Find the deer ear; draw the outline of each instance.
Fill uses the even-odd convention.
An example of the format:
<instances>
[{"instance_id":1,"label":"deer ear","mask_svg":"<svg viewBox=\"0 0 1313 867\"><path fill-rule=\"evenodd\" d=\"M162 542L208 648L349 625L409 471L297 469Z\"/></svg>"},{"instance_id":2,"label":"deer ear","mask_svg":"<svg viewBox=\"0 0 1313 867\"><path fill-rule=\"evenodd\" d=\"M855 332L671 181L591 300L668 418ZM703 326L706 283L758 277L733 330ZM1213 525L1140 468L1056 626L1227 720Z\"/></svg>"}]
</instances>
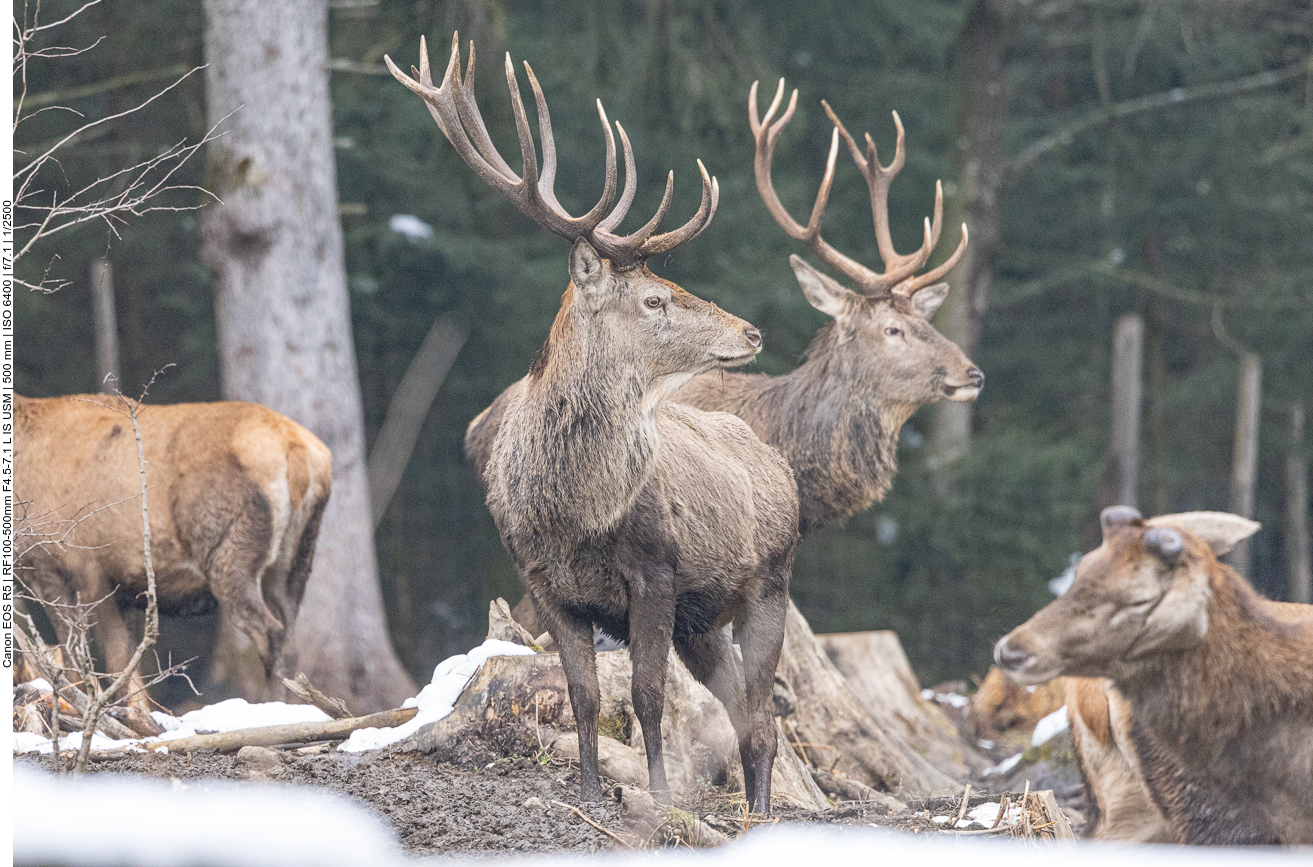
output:
<instances>
[{"instance_id":1,"label":"deer ear","mask_svg":"<svg viewBox=\"0 0 1313 867\"><path fill-rule=\"evenodd\" d=\"M1262 527L1259 523L1230 513L1197 511L1156 517L1147 522L1151 526L1172 526L1181 528L1199 537L1208 544L1214 555L1219 557L1231 551L1237 544L1251 536Z\"/></svg>"},{"instance_id":2,"label":"deer ear","mask_svg":"<svg viewBox=\"0 0 1313 867\"><path fill-rule=\"evenodd\" d=\"M595 250L588 241L581 237L573 244L569 258L569 273L572 282L581 295L595 305L597 294L604 284L606 271L602 257Z\"/></svg>"},{"instance_id":3,"label":"deer ear","mask_svg":"<svg viewBox=\"0 0 1313 867\"><path fill-rule=\"evenodd\" d=\"M809 303L818 310L832 317L838 317L845 309L850 298L855 298L856 294L826 275L816 270L797 255L790 255L790 262L799 283Z\"/></svg>"},{"instance_id":4,"label":"deer ear","mask_svg":"<svg viewBox=\"0 0 1313 867\"><path fill-rule=\"evenodd\" d=\"M944 301L949 290L948 283L939 283L919 290L912 296L912 306L916 313L923 318L929 320L934 313Z\"/></svg>"}]
</instances>

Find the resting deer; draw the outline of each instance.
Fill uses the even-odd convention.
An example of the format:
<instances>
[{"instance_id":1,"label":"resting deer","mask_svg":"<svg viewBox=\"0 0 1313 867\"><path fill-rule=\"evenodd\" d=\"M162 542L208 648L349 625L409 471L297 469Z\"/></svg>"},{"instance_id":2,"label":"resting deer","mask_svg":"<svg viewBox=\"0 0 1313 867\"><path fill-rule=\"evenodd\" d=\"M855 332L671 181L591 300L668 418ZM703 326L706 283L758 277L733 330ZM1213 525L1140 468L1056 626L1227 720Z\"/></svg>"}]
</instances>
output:
<instances>
[{"instance_id":1,"label":"resting deer","mask_svg":"<svg viewBox=\"0 0 1313 867\"><path fill-rule=\"evenodd\" d=\"M160 612L179 616L207 611L215 605L251 640L263 661L272 694L283 694L275 675L291 673L290 634L311 568L318 531L331 488L331 453L316 436L285 417L255 403L228 402L141 406L139 417L149 491L152 554ZM38 524L57 532L34 535L19 562L22 578L43 601L89 603L109 597L94 609L95 629L109 671L123 671L137 643L129 633L119 608L144 604L145 576L137 446L130 420L114 408L116 398L94 395L33 399L15 395L15 496ZM139 707L146 703L135 674L131 690ZM50 619L62 631L60 617Z\"/></svg>"},{"instance_id":2,"label":"resting deer","mask_svg":"<svg viewBox=\"0 0 1313 867\"><path fill-rule=\"evenodd\" d=\"M790 237L801 241L823 261L852 280L859 291L850 290L795 255L789 259L808 303L834 319L812 341L803 364L787 375L709 373L695 378L674 392L673 399L706 410L728 411L744 419L762 440L778 449L793 468L800 496L800 531L804 536L825 525L844 520L883 498L895 474L897 439L903 424L919 406L940 400L969 401L977 397L985 376L954 343L939 334L927 320L945 299L949 286L936 282L956 264L968 244L965 225L959 247L941 266L920 275L938 241L942 223L942 191L937 185L933 221L926 220L923 244L915 253L899 254L892 244L888 215L888 190L905 163L904 131L897 113L893 115L897 130L896 153L889 167L881 166L869 134L865 156L828 105L823 103L835 127L824 177L808 225L802 226L790 217L771 186L771 164L775 142L796 111L796 89L783 115L772 123L785 91L782 79L765 118L759 120L756 82L749 93L749 117L756 144L755 171L757 187L770 213ZM820 225L832 185L841 134L869 186L877 243L886 271L876 273L834 249L820 235ZM469 424L465 450L482 479L510 389Z\"/></svg>"},{"instance_id":3,"label":"resting deer","mask_svg":"<svg viewBox=\"0 0 1313 867\"><path fill-rule=\"evenodd\" d=\"M388 60L393 76L423 98L445 136L480 177L543 227L572 241L568 286L550 333L527 376L511 388L487 467L488 506L540 616L558 645L579 732L582 795L587 800L601 797L597 751L599 692L592 641L594 624L630 643L634 710L644 732L651 790L668 799L660 733L668 652L672 644L690 671L723 703L738 736L747 796L754 809L768 812L776 736L771 707L774 672L781 649L792 559L797 540L797 497L787 464L738 418L668 403L667 396L695 373L750 361L760 351L761 335L747 323L653 274L644 261L697 236L711 220L719 191L702 166L702 203L695 217L674 232L656 234L671 202L673 172L654 219L629 236L612 234L632 202L636 184L632 147L618 123L626 167L625 187L613 210L617 173L614 136L598 102L607 144L606 183L601 201L582 218L567 215L553 193L555 154L547 105L530 67L524 65L537 102L543 157L541 173L510 57L506 71L523 158L522 176L516 176L491 144L472 95L473 48L463 80L456 41L441 87L434 88L423 42L420 68L407 77ZM725 626L733 623L742 648L744 674L741 679Z\"/></svg>"},{"instance_id":4,"label":"resting deer","mask_svg":"<svg viewBox=\"0 0 1313 867\"><path fill-rule=\"evenodd\" d=\"M1234 570L1218 562L1211 546L1251 534L1253 523L1236 516L1204 512L1145 520L1131 507L1117 506L1102 512L1103 544L1080 561L1072 588L996 644L995 660L1022 684L1039 683L1057 676L1108 677L1129 708L1129 739L1139 773L1176 842L1219 844L1264 843L1313 844L1313 606L1275 603L1262 598Z\"/></svg>"}]
</instances>

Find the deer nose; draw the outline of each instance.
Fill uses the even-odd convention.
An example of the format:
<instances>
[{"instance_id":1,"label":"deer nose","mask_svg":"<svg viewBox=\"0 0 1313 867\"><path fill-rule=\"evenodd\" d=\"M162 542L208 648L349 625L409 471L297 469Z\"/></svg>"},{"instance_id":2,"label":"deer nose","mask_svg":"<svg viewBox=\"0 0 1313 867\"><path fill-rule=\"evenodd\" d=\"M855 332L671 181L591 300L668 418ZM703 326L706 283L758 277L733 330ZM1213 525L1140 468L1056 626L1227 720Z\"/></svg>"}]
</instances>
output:
<instances>
[{"instance_id":1,"label":"deer nose","mask_svg":"<svg viewBox=\"0 0 1313 867\"><path fill-rule=\"evenodd\" d=\"M1001 668L1011 671L1022 671L1034 660L1034 654L1028 651L1010 648L1006 636L995 645L994 652L995 661Z\"/></svg>"},{"instance_id":2,"label":"deer nose","mask_svg":"<svg viewBox=\"0 0 1313 867\"><path fill-rule=\"evenodd\" d=\"M972 367L967 373L968 378L973 385L978 388L983 386L985 379L984 373L980 369Z\"/></svg>"},{"instance_id":3,"label":"deer nose","mask_svg":"<svg viewBox=\"0 0 1313 867\"><path fill-rule=\"evenodd\" d=\"M761 347L762 339L760 332L756 329L752 327L748 327L744 329L744 334L749 343L754 347Z\"/></svg>"}]
</instances>

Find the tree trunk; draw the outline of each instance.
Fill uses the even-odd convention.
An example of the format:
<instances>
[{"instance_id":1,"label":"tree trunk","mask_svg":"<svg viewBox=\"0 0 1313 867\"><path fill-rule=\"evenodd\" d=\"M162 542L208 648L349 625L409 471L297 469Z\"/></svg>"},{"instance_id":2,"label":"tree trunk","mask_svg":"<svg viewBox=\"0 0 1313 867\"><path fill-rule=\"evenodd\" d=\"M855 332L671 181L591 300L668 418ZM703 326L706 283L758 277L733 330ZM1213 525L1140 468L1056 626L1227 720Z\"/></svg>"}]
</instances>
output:
<instances>
[{"instance_id":1,"label":"tree trunk","mask_svg":"<svg viewBox=\"0 0 1313 867\"><path fill-rule=\"evenodd\" d=\"M1136 506L1139 469L1139 447L1142 395L1142 362L1144 343L1143 319L1137 314L1127 314L1117 319L1113 337L1112 366L1112 430L1109 460L1112 476L1110 489L1115 501L1104 505L1121 505Z\"/></svg>"},{"instance_id":2,"label":"tree trunk","mask_svg":"<svg viewBox=\"0 0 1313 867\"><path fill-rule=\"evenodd\" d=\"M970 229L970 244L949 279L956 285L938 312L936 323L942 334L957 344L969 358L977 349L983 318L987 310L1001 238L1000 190L1006 166L1004 144L1006 113L1006 75L1004 57L1008 42L1006 22L996 0L973 0L954 52L957 62L958 99L954 141L958 141L954 170L958 190L946 199L945 234L953 238L964 221ZM940 402L931 418L930 459L934 466L944 466L959 458L970 445L972 403Z\"/></svg>"},{"instance_id":3,"label":"tree trunk","mask_svg":"<svg viewBox=\"0 0 1313 867\"><path fill-rule=\"evenodd\" d=\"M1313 603L1313 565L1310 561L1310 530L1308 521L1309 501L1308 476L1308 463L1304 455L1305 412L1303 406L1297 405L1290 409L1290 451L1286 460L1286 550L1289 602Z\"/></svg>"},{"instance_id":4,"label":"tree trunk","mask_svg":"<svg viewBox=\"0 0 1313 867\"><path fill-rule=\"evenodd\" d=\"M107 259L99 257L91 261L90 278L94 309L94 325L98 383L102 392L113 393L122 387L117 328L111 266Z\"/></svg>"},{"instance_id":5,"label":"tree trunk","mask_svg":"<svg viewBox=\"0 0 1313 867\"><path fill-rule=\"evenodd\" d=\"M327 3L284 0L206 0L207 99L211 123L227 116L224 136L211 146L212 187L223 203L206 208L203 230L204 255L215 276L216 317L225 397L262 403L304 424L333 450L333 489L319 536L314 566L292 639L302 669L325 691L344 698L355 713L393 707L416 691L388 639L376 564L364 451L363 418L349 314L342 235L338 215L327 74Z\"/></svg>"},{"instance_id":6,"label":"tree trunk","mask_svg":"<svg viewBox=\"0 0 1313 867\"><path fill-rule=\"evenodd\" d=\"M1262 365L1260 355L1247 351L1242 356L1237 408L1233 462L1230 489L1230 512L1252 519L1257 470ZM1248 539L1237 545L1225 559L1242 576L1248 577L1250 569L1250 546Z\"/></svg>"}]
</instances>

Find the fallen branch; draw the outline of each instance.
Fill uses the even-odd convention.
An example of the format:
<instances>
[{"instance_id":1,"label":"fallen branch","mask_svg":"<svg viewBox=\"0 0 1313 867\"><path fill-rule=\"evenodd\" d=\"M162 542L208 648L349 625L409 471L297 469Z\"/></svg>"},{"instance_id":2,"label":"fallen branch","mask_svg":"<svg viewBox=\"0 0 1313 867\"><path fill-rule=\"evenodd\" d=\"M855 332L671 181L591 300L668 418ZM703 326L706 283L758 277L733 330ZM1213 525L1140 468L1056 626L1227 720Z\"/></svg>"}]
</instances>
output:
<instances>
[{"instance_id":1,"label":"fallen branch","mask_svg":"<svg viewBox=\"0 0 1313 867\"><path fill-rule=\"evenodd\" d=\"M330 721L289 724L259 727L219 733L202 734L168 741L153 742L143 745L149 749L167 748L168 752L188 752L200 749L214 749L222 752L235 750L245 746L271 746L327 740L343 740L357 729L393 727L411 720L418 712L417 707L384 711L365 716Z\"/></svg>"},{"instance_id":2,"label":"fallen branch","mask_svg":"<svg viewBox=\"0 0 1313 867\"><path fill-rule=\"evenodd\" d=\"M627 849L633 849L634 847L618 835L600 824L586 815L578 808L558 800L551 800L551 804L567 809L573 813L586 823L595 829L600 831Z\"/></svg>"},{"instance_id":3,"label":"fallen branch","mask_svg":"<svg viewBox=\"0 0 1313 867\"><path fill-rule=\"evenodd\" d=\"M312 685L304 672L298 672L295 679L282 678L282 682L292 693L336 719L346 719L352 716L342 700L328 696Z\"/></svg>"}]
</instances>

